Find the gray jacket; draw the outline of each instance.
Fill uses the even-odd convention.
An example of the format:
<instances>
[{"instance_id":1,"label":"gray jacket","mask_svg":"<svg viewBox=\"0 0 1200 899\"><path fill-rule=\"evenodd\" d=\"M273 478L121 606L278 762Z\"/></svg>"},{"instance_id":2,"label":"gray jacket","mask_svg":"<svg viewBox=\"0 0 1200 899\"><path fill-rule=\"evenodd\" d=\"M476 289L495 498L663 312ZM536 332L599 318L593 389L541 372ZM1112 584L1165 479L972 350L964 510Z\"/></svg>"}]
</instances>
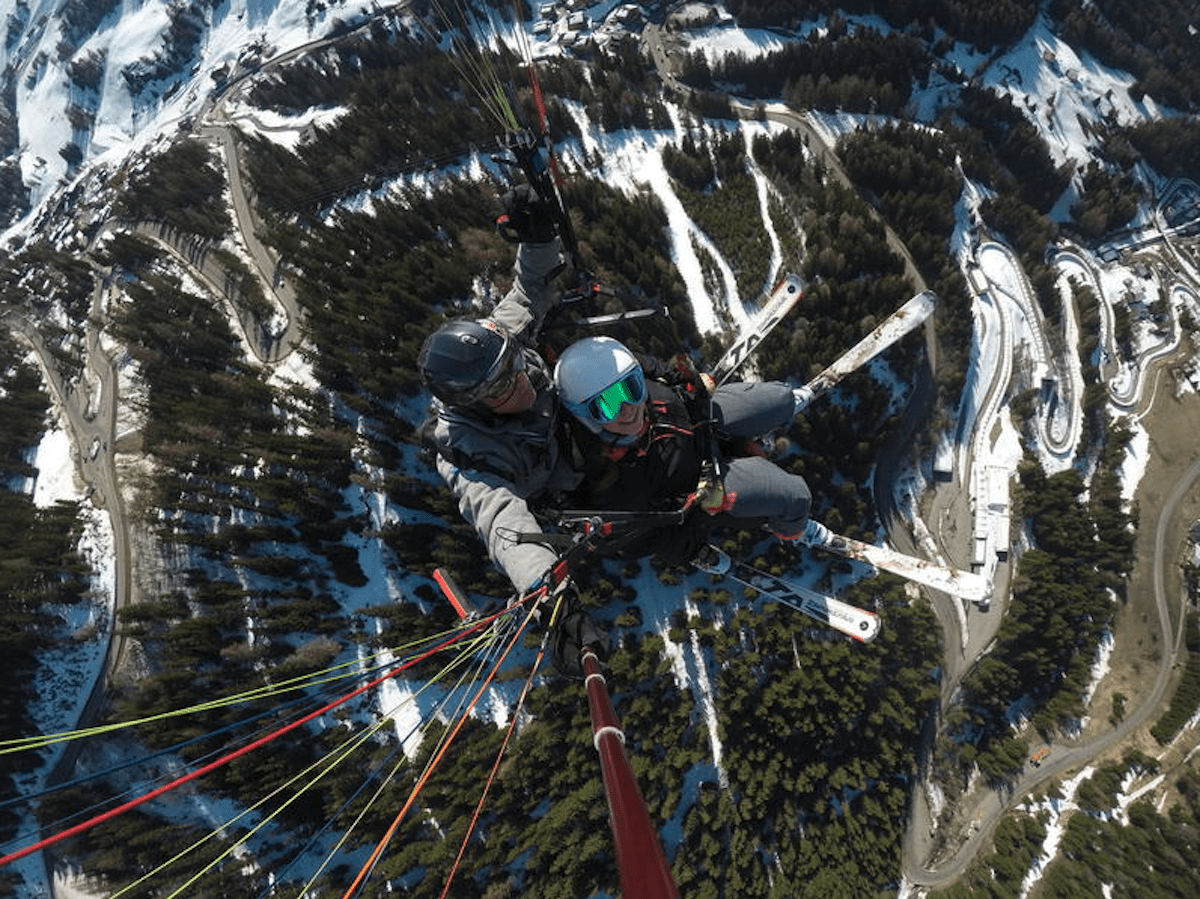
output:
<instances>
[{"instance_id":1,"label":"gray jacket","mask_svg":"<svg viewBox=\"0 0 1200 899\"><path fill-rule=\"evenodd\" d=\"M531 500L574 488L580 480L561 453L556 436L560 409L555 397L549 370L533 346L548 312L558 300L559 292L546 280L562 262L558 240L551 243L524 243L518 246L514 287L497 304L489 316L525 344L526 366L538 396L532 410L518 415L488 415L471 410L453 409L435 400L436 423L431 436L438 449L436 468L458 499L461 514L478 532L495 564L503 570L518 591L524 591L553 565L557 554L538 543L516 543L515 534L543 531L530 509Z\"/></svg>"}]
</instances>

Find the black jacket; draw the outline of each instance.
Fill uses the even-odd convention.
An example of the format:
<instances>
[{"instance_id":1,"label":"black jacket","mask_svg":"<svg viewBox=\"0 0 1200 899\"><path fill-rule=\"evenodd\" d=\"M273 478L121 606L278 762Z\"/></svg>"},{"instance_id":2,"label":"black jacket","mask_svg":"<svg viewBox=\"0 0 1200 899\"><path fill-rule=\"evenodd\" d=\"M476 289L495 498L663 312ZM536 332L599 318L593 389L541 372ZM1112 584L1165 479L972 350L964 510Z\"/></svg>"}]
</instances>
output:
<instances>
[{"instance_id":1,"label":"black jacket","mask_svg":"<svg viewBox=\"0 0 1200 899\"><path fill-rule=\"evenodd\" d=\"M647 429L633 444L613 446L580 427L575 430L583 458L584 480L579 490L581 504L588 508L625 511L672 510L681 508L698 483L704 457L689 404L673 389L657 381L647 379Z\"/></svg>"}]
</instances>

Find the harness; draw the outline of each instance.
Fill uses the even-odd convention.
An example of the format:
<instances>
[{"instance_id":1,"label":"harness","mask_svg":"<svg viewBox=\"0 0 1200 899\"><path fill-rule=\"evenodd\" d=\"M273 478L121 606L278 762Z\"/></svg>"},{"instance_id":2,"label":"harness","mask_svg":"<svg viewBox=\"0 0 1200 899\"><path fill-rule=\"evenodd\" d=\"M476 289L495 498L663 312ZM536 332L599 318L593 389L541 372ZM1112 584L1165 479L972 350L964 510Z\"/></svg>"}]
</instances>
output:
<instances>
[{"instance_id":1,"label":"harness","mask_svg":"<svg viewBox=\"0 0 1200 899\"><path fill-rule=\"evenodd\" d=\"M700 471L701 463L697 431L686 403L672 388L653 380L647 380L647 428L635 442L627 444L597 442L596 436L572 419L571 426L574 445L588 447L583 456L584 483L580 489L583 504L600 508L644 511L679 506L681 499L695 488Z\"/></svg>"}]
</instances>

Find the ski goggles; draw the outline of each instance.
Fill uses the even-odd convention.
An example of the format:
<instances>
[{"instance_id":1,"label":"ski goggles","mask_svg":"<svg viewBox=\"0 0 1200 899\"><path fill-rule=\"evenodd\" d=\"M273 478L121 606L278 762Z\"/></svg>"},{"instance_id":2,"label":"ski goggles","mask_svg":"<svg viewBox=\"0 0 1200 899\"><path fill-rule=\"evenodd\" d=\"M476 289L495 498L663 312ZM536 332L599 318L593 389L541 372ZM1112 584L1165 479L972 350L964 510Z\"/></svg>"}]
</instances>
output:
<instances>
[{"instance_id":1,"label":"ski goggles","mask_svg":"<svg viewBox=\"0 0 1200 899\"><path fill-rule=\"evenodd\" d=\"M604 424L611 422L617 418L624 403L641 404L646 398L646 387L642 369L638 367L582 404L587 415L595 421Z\"/></svg>"},{"instance_id":2,"label":"ski goggles","mask_svg":"<svg viewBox=\"0 0 1200 899\"><path fill-rule=\"evenodd\" d=\"M510 340L503 353L481 385L476 389L473 400L494 404L506 398L511 392L519 376L526 368L524 353L516 342Z\"/></svg>"}]
</instances>

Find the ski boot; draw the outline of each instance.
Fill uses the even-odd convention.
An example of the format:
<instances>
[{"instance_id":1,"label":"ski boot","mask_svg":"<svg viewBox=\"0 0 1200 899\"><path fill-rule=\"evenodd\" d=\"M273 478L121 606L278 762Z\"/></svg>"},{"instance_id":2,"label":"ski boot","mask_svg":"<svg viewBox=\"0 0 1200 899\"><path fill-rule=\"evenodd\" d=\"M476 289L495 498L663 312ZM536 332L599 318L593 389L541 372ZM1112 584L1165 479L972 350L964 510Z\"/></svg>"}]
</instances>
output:
<instances>
[{"instance_id":1,"label":"ski boot","mask_svg":"<svg viewBox=\"0 0 1200 899\"><path fill-rule=\"evenodd\" d=\"M793 414L793 418L797 416L808 406L815 396L815 392L807 386L801 386L792 390L794 405Z\"/></svg>"},{"instance_id":2,"label":"ski boot","mask_svg":"<svg viewBox=\"0 0 1200 899\"><path fill-rule=\"evenodd\" d=\"M846 544L844 538L832 532L824 525L811 518L806 523L804 530L795 534L784 534L771 528L767 528L772 534L785 543L802 545L815 548L820 548L837 552L845 549Z\"/></svg>"},{"instance_id":3,"label":"ski boot","mask_svg":"<svg viewBox=\"0 0 1200 899\"><path fill-rule=\"evenodd\" d=\"M692 560L692 565L702 572L716 576L722 576L730 570L732 562L728 554L711 545L704 545Z\"/></svg>"}]
</instances>

